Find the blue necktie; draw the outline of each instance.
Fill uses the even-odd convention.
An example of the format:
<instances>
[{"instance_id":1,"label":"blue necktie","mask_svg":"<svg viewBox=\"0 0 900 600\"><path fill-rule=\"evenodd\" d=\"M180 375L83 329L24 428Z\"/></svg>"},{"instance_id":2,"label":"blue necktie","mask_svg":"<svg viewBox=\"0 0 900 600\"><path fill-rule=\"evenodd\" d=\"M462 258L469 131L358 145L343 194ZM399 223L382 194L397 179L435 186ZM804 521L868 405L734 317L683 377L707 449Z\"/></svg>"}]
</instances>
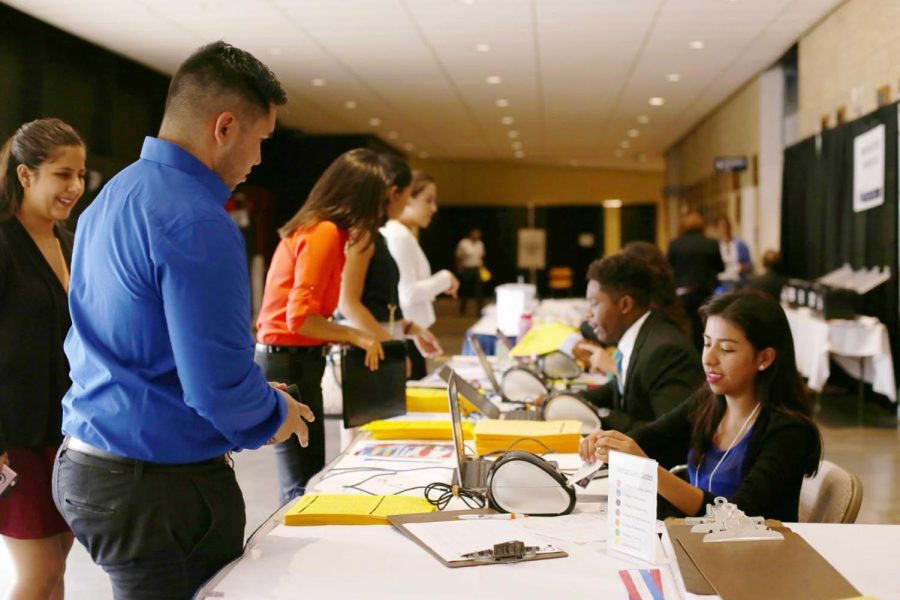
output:
<instances>
[{"instance_id":1,"label":"blue necktie","mask_svg":"<svg viewBox=\"0 0 900 600\"><path fill-rule=\"evenodd\" d=\"M616 366L616 380L618 389L620 394L624 394L624 375L622 370L623 364L623 354L617 349L613 352L613 356Z\"/></svg>"}]
</instances>

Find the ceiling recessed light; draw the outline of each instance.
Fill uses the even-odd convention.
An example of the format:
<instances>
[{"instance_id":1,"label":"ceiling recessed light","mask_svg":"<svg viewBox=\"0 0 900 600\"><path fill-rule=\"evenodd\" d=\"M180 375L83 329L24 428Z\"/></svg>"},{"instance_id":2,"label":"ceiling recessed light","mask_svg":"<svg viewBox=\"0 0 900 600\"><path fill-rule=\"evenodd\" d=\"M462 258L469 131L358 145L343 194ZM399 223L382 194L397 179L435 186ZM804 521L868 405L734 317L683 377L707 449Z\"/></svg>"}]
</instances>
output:
<instances>
[{"instance_id":1,"label":"ceiling recessed light","mask_svg":"<svg viewBox=\"0 0 900 600\"><path fill-rule=\"evenodd\" d=\"M638 129L632 128L627 131L627 135L631 138L635 138L639 137L640 133Z\"/></svg>"},{"instance_id":2,"label":"ceiling recessed light","mask_svg":"<svg viewBox=\"0 0 900 600\"><path fill-rule=\"evenodd\" d=\"M689 47L692 49L696 50L700 50L704 48L705 47L705 43L701 40L694 40L689 43Z\"/></svg>"},{"instance_id":3,"label":"ceiling recessed light","mask_svg":"<svg viewBox=\"0 0 900 600\"><path fill-rule=\"evenodd\" d=\"M671 73L666 76L667 81L672 82L672 83L679 82L681 79L681 75L677 73Z\"/></svg>"},{"instance_id":4,"label":"ceiling recessed light","mask_svg":"<svg viewBox=\"0 0 900 600\"><path fill-rule=\"evenodd\" d=\"M619 149L617 149L614 153L614 154L617 158L621 158L625 155L624 154L623 150Z\"/></svg>"},{"instance_id":5,"label":"ceiling recessed light","mask_svg":"<svg viewBox=\"0 0 900 600\"><path fill-rule=\"evenodd\" d=\"M324 87L327 83L327 81L323 78L315 78L311 80L311 85L314 87Z\"/></svg>"},{"instance_id":6,"label":"ceiling recessed light","mask_svg":"<svg viewBox=\"0 0 900 600\"><path fill-rule=\"evenodd\" d=\"M508 107L510 102L506 99L502 99L502 98L496 100L496 106L503 108Z\"/></svg>"},{"instance_id":7,"label":"ceiling recessed light","mask_svg":"<svg viewBox=\"0 0 900 600\"><path fill-rule=\"evenodd\" d=\"M631 144L629 140L624 140L620 142L620 147L625 149L629 148Z\"/></svg>"},{"instance_id":8,"label":"ceiling recessed light","mask_svg":"<svg viewBox=\"0 0 900 600\"><path fill-rule=\"evenodd\" d=\"M491 75L486 77L486 82L491 85L497 85L503 82L500 76L496 75Z\"/></svg>"},{"instance_id":9,"label":"ceiling recessed light","mask_svg":"<svg viewBox=\"0 0 900 600\"><path fill-rule=\"evenodd\" d=\"M602 201L603 208L609 208L616 209L622 207L623 203L621 199L609 199Z\"/></svg>"},{"instance_id":10,"label":"ceiling recessed light","mask_svg":"<svg viewBox=\"0 0 900 600\"><path fill-rule=\"evenodd\" d=\"M653 106L663 106L665 103L665 99L661 97L651 97L649 100L649 104Z\"/></svg>"},{"instance_id":11,"label":"ceiling recessed light","mask_svg":"<svg viewBox=\"0 0 900 600\"><path fill-rule=\"evenodd\" d=\"M505 116L501 118L501 123L505 125L512 125L514 122L514 118L510 116Z\"/></svg>"},{"instance_id":12,"label":"ceiling recessed light","mask_svg":"<svg viewBox=\"0 0 900 600\"><path fill-rule=\"evenodd\" d=\"M650 122L650 118L646 115L641 115L637 117L637 121L642 124L646 124Z\"/></svg>"},{"instance_id":13,"label":"ceiling recessed light","mask_svg":"<svg viewBox=\"0 0 900 600\"><path fill-rule=\"evenodd\" d=\"M282 48L278 47L273 47L269 48L269 54L273 56L280 56L283 52Z\"/></svg>"},{"instance_id":14,"label":"ceiling recessed light","mask_svg":"<svg viewBox=\"0 0 900 600\"><path fill-rule=\"evenodd\" d=\"M423 151L419 153L419 158L423 159L427 159L429 157L429 153L427 151Z\"/></svg>"},{"instance_id":15,"label":"ceiling recessed light","mask_svg":"<svg viewBox=\"0 0 900 600\"><path fill-rule=\"evenodd\" d=\"M525 157L525 152L521 150L518 150L514 152L514 154L515 158L520 159L524 157Z\"/></svg>"},{"instance_id":16,"label":"ceiling recessed light","mask_svg":"<svg viewBox=\"0 0 900 600\"><path fill-rule=\"evenodd\" d=\"M404 149L407 151L411 151L414 149L414 145L413 144L408 142L409 143L404 144Z\"/></svg>"},{"instance_id":17,"label":"ceiling recessed light","mask_svg":"<svg viewBox=\"0 0 900 600\"><path fill-rule=\"evenodd\" d=\"M515 139L519 137L519 132L516 130L509 130L508 135L511 139Z\"/></svg>"},{"instance_id":18,"label":"ceiling recessed light","mask_svg":"<svg viewBox=\"0 0 900 600\"><path fill-rule=\"evenodd\" d=\"M522 149L523 145L521 141L516 140L511 143L511 147L515 150Z\"/></svg>"},{"instance_id":19,"label":"ceiling recessed light","mask_svg":"<svg viewBox=\"0 0 900 600\"><path fill-rule=\"evenodd\" d=\"M395 140L396 139L400 136L399 135L397 131L390 131L388 134L389 139Z\"/></svg>"},{"instance_id":20,"label":"ceiling recessed light","mask_svg":"<svg viewBox=\"0 0 900 600\"><path fill-rule=\"evenodd\" d=\"M374 117L369 119L369 125L373 127L377 127L381 125L382 122L380 118Z\"/></svg>"},{"instance_id":21,"label":"ceiling recessed light","mask_svg":"<svg viewBox=\"0 0 900 600\"><path fill-rule=\"evenodd\" d=\"M490 44L484 43L480 43L475 45L475 50L479 52L488 52L492 49L491 48Z\"/></svg>"},{"instance_id":22,"label":"ceiling recessed light","mask_svg":"<svg viewBox=\"0 0 900 600\"><path fill-rule=\"evenodd\" d=\"M357 105L356 101L350 100L349 100L344 103L345 108L351 110L356 109Z\"/></svg>"}]
</instances>

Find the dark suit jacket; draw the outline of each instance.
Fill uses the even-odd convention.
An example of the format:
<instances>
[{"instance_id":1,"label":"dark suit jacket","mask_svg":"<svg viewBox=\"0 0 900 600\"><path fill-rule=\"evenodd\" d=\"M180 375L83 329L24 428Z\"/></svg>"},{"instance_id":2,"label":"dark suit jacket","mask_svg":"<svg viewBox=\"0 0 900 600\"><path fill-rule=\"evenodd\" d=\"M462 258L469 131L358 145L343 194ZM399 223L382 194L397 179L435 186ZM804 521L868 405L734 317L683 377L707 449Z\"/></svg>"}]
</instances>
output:
<instances>
[{"instance_id":1,"label":"dark suit jacket","mask_svg":"<svg viewBox=\"0 0 900 600\"><path fill-rule=\"evenodd\" d=\"M667 258L673 269L677 288L685 288L707 295L711 294L717 283L717 275L725 269L717 241L706 237L699 231L691 231L685 233L671 242L668 249Z\"/></svg>"},{"instance_id":2,"label":"dark suit jacket","mask_svg":"<svg viewBox=\"0 0 900 600\"><path fill-rule=\"evenodd\" d=\"M729 499L749 516L761 516L786 522L797 522L800 489L805 473L815 469L820 459L820 447L818 435L814 427L794 416L763 408L753 426L744 460L744 478L733 497ZM677 408L660 419L633 432L632 437L645 453L666 468L686 463L693 426L693 413L701 397L709 393L705 387ZM714 495L704 489L705 505L714 503Z\"/></svg>"},{"instance_id":3,"label":"dark suit jacket","mask_svg":"<svg viewBox=\"0 0 900 600\"><path fill-rule=\"evenodd\" d=\"M61 440L62 398L70 386L68 362L63 350L63 343L71 324L65 290L39 249L17 218L13 217L0 223L0 454L9 447L26 448L58 445ZM66 262L70 265L73 235L59 225L56 230Z\"/></svg>"},{"instance_id":4,"label":"dark suit jacket","mask_svg":"<svg viewBox=\"0 0 900 600\"><path fill-rule=\"evenodd\" d=\"M674 325L658 313L652 312L641 328L632 351L625 379L624 394L620 397L615 379L598 388L584 392L584 397L595 405L611 409L610 415L602 420L604 428L626 432L644 423L652 421L671 411L691 395L703 383L704 375L699 356L688 338Z\"/></svg>"}]
</instances>

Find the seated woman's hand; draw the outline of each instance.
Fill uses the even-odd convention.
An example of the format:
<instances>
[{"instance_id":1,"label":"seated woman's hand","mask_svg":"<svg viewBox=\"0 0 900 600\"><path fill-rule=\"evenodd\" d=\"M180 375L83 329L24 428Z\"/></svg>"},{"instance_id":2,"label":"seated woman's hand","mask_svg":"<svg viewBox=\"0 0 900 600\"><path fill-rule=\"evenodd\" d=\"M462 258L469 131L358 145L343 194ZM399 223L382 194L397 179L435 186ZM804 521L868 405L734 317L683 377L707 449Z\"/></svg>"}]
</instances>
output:
<instances>
[{"instance_id":1,"label":"seated woman's hand","mask_svg":"<svg viewBox=\"0 0 900 600\"><path fill-rule=\"evenodd\" d=\"M602 430L598 430L585 437L582 441L579 450L579 454L583 461L589 464L593 464L596 459L597 441L598 437Z\"/></svg>"},{"instance_id":2,"label":"seated woman's hand","mask_svg":"<svg viewBox=\"0 0 900 600\"><path fill-rule=\"evenodd\" d=\"M609 460L609 452L614 450L620 452L646 458L646 455L634 440L628 436L618 431L608 430L610 431L599 431L591 435L596 436L593 441L595 450L596 459L608 464Z\"/></svg>"}]
</instances>

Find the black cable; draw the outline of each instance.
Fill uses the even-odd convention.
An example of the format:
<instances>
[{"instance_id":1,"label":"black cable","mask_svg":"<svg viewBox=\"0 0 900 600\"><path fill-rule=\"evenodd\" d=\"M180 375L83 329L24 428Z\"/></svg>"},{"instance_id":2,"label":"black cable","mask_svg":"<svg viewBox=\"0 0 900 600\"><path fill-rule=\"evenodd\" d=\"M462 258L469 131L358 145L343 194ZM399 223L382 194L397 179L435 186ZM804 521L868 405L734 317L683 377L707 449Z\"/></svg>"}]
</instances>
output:
<instances>
[{"instance_id":1,"label":"black cable","mask_svg":"<svg viewBox=\"0 0 900 600\"><path fill-rule=\"evenodd\" d=\"M441 482L434 482L425 487L425 497L427 501L438 508L438 510L444 510L454 496L458 496L466 505L469 509L485 508L487 504L487 499L485 494L480 492L463 488L453 485Z\"/></svg>"},{"instance_id":2,"label":"black cable","mask_svg":"<svg viewBox=\"0 0 900 600\"><path fill-rule=\"evenodd\" d=\"M526 442L531 441L536 443L543 447L546 451L540 454L554 453L553 449L539 439L535 438L520 438L515 440L504 450L495 450L482 455L482 458L497 455L501 455L506 453L512 451L515 446L522 442Z\"/></svg>"}]
</instances>

